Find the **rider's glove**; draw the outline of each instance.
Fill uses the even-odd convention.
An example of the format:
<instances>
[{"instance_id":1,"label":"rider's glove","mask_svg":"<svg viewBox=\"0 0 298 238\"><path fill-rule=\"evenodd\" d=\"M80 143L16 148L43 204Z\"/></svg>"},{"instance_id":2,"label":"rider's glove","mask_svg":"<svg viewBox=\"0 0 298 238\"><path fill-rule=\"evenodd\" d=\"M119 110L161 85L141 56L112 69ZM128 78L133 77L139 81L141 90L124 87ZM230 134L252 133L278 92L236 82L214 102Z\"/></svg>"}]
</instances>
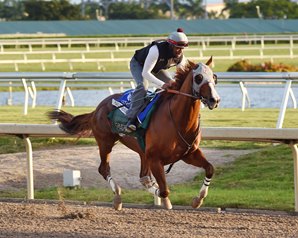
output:
<instances>
[{"instance_id":1,"label":"rider's glove","mask_svg":"<svg viewBox=\"0 0 298 238\"><path fill-rule=\"evenodd\" d=\"M169 83L164 83L161 88L166 90L170 88L171 86L171 82L167 82Z\"/></svg>"}]
</instances>

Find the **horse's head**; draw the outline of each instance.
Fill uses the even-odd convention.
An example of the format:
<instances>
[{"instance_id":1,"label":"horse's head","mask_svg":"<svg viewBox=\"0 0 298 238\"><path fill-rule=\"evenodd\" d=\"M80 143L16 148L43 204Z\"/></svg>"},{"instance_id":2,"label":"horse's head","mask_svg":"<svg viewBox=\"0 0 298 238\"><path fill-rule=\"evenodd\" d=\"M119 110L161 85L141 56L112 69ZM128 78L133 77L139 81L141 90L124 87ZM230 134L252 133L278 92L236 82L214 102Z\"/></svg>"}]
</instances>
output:
<instances>
[{"instance_id":1,"label":"horse's head","mask_svg":"<svg viewBox=\"0 0 298 238\"><path fill-rule=\"evenodd\" d=\"M193 94L198 97L199 97L202 102L211 110L217 107L220 101L220 97L215 89L215 85L217 84L217 77L210 68L209 65L210 65L212 61L212 57L211 57L206 64L200 63L195 66L193 70Z\"/></svg>"}]
</instances>

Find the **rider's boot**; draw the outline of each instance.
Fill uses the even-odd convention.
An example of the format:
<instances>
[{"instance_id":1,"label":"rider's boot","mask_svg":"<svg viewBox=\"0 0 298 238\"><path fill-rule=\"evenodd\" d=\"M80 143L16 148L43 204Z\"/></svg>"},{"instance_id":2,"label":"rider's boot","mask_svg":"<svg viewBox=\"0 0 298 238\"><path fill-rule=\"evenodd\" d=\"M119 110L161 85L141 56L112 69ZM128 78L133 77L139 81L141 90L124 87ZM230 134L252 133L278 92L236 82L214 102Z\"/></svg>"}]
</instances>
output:
<instances>
[{"instance_id":1,"label":"rider's boot","mask_svg":"<svg viewBox=\"0 0 298 238\"><path fill-rule=\"evenodd\" d=\"M134 131L136 131L136 126L134 122L136 120L129 120L126 125L125 130L125 132L130 133Z\"/></svg>"}]
</instances>

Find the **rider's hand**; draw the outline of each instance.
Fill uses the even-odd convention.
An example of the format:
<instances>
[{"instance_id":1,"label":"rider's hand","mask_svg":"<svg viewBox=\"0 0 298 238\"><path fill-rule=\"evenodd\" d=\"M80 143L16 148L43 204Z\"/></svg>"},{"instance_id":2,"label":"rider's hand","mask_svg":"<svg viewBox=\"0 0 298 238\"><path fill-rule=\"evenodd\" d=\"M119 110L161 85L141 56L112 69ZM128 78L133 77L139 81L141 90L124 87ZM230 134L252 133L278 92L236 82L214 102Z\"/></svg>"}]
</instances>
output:
<instances>
[{"instance_id":1,"label":"rider's hand","mask_svg":"<svg viewBox=\"0 0 298 238\"><path fill-rule=\"evenodd\" d=\"M166 83L165 82L161 88L167 90L168 89L172 89L177 90L177 85L176 81L172 80L170 82Z\"/></svg>"},{"instance_id":2,"label":"rider's hand","mask_svg":"<svg viewBox=\"0 0 298 238\"><path fill-rule=\"evenodd\" d=\"M169 89L171 87L171 83L170 82L168 83L164 83L161 88L165 90Z\"/></svg>"}]
</instances>

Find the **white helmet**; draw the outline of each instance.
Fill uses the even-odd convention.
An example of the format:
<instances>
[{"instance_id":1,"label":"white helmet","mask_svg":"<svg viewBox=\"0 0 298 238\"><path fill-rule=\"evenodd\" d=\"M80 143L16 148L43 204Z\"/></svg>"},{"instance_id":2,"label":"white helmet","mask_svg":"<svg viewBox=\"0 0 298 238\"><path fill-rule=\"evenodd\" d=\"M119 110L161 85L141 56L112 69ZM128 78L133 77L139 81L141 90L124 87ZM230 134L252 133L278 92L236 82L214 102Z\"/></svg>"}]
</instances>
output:
<instances>
[{"instance_id":1,"label":"white helmet","mask_svg":"<svg viewBox=\"0 0 298 238\"><path fill-rule=\"evenodd\" d=\"M188 47L188 39L184 32L182 28L178 28L177 31L171 33L168 37L167 42L168 42L176 47L183 48Z\"/></svg>"}]
</instances>

